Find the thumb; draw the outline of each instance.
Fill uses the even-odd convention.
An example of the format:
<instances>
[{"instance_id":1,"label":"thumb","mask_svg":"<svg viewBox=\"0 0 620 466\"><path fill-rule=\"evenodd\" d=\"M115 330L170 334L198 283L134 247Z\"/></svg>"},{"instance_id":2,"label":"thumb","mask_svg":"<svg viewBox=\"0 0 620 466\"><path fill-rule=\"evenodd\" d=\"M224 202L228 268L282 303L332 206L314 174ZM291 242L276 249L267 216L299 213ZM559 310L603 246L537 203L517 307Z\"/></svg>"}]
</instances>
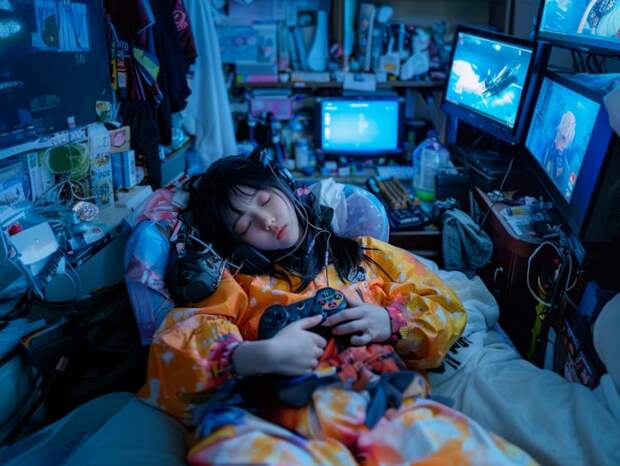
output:
<instances>
[{"instance_id":1,"label":"thumb","mask_svg":"<svg viewBox=\"0 0 620 466\"><path fill-rule=\"evenodd\" d=\"M322 321L323 317L321 314L320 314L302 319L298 321L299 327L299 328L304 329L310 329L316 326Z\"/></svg>"}]
</instances>

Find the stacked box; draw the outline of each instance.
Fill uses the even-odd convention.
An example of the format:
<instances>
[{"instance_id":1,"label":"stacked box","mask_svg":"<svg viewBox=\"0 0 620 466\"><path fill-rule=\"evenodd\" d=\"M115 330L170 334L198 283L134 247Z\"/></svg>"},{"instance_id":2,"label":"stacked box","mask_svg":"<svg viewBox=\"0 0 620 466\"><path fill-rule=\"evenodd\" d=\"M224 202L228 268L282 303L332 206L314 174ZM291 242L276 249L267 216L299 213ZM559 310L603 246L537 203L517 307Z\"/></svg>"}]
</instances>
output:
<instances>
[{"instance_id":1,"label":"stacked box","mask_svg":"<svg viewBox=\"0 0 620 466\"><path fill-rule=\"evenodd\" d=\"M129 151L119 152L112 154L112 167L113 173L114 189L130 189L137 184L137 179L135 159L135 154L134 150L127 150Z\"/></svg>"}]
</instances>

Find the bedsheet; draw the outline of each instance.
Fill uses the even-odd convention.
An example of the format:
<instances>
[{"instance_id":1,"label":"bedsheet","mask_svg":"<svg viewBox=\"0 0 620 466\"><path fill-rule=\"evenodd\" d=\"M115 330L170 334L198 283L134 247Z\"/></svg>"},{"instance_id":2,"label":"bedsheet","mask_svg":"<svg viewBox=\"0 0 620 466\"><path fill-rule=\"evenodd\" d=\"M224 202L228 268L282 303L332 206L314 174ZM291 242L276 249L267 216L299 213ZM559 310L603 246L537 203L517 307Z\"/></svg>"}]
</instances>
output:
<instances>
[{"instance_id":1,"label":"bedsheet","mask_svg":"<svg viewBox=\"0 0 620 466\"><path fill-rule=\"evenodd\" d=\"M433 262L419 258L455 290L468 312L468 323L463 334L469 342L469 346L460 348L453 357L459 364L445 365L444 373L431 373L432 394L451 398L454 402L453 406L478 422L528 452L543 465L620 465L620 392L608 375L603 376L598 387L593 390L578 384L569 382L556 373L541 369L522 359L498 324L499 310L496 301L479 277L468 279L463 273L442 271Z\"/></svg>"}]
</instances>

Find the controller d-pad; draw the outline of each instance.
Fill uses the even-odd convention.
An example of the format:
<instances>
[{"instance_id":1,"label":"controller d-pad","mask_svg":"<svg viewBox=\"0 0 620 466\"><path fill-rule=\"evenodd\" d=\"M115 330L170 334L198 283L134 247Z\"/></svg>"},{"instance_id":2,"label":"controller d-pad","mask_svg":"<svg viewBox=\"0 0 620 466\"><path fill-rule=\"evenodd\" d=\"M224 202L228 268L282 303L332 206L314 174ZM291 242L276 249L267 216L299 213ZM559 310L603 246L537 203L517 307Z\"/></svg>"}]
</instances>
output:
<instances>
[{"instance_id":1,"label":"controller d-pad","mask_svg":"<svg viewBox=\"0 0 620 466\"><path fill-rule=\"evenodd\" d=\"M266 309L260 320L259 327L259 337L263 339L270 338L276 334L289 323L289 313L285 307L280 305L274 305Z\"/></svg>"}]
</instances>

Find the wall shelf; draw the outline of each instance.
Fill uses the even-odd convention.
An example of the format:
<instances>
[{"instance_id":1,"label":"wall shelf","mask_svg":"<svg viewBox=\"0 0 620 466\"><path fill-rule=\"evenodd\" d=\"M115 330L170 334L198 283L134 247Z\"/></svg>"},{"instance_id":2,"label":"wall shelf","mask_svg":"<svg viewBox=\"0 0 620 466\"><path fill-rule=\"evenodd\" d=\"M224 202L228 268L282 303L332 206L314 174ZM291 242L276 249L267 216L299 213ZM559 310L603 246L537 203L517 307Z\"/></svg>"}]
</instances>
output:
<instances>
[{"instance_id":1,"label":"wall shelf","mask_svg":"<svg viewBox=\"0 0 620 466\"><path fill-rule=\"evenodd\" d=\"M249 89L253 88L270 89L306 89L329 88L342 88L342 83L337 81L319 82L308 82L291 81L287 82L267 82L245 83L235 83L234 87L238 89ZM433 89L435 90L442 89L444 85L444 81L412 81L390 80L383 82L377 82L377 89L405 88L414 89Z\"/></svg>"}]
</instances>

